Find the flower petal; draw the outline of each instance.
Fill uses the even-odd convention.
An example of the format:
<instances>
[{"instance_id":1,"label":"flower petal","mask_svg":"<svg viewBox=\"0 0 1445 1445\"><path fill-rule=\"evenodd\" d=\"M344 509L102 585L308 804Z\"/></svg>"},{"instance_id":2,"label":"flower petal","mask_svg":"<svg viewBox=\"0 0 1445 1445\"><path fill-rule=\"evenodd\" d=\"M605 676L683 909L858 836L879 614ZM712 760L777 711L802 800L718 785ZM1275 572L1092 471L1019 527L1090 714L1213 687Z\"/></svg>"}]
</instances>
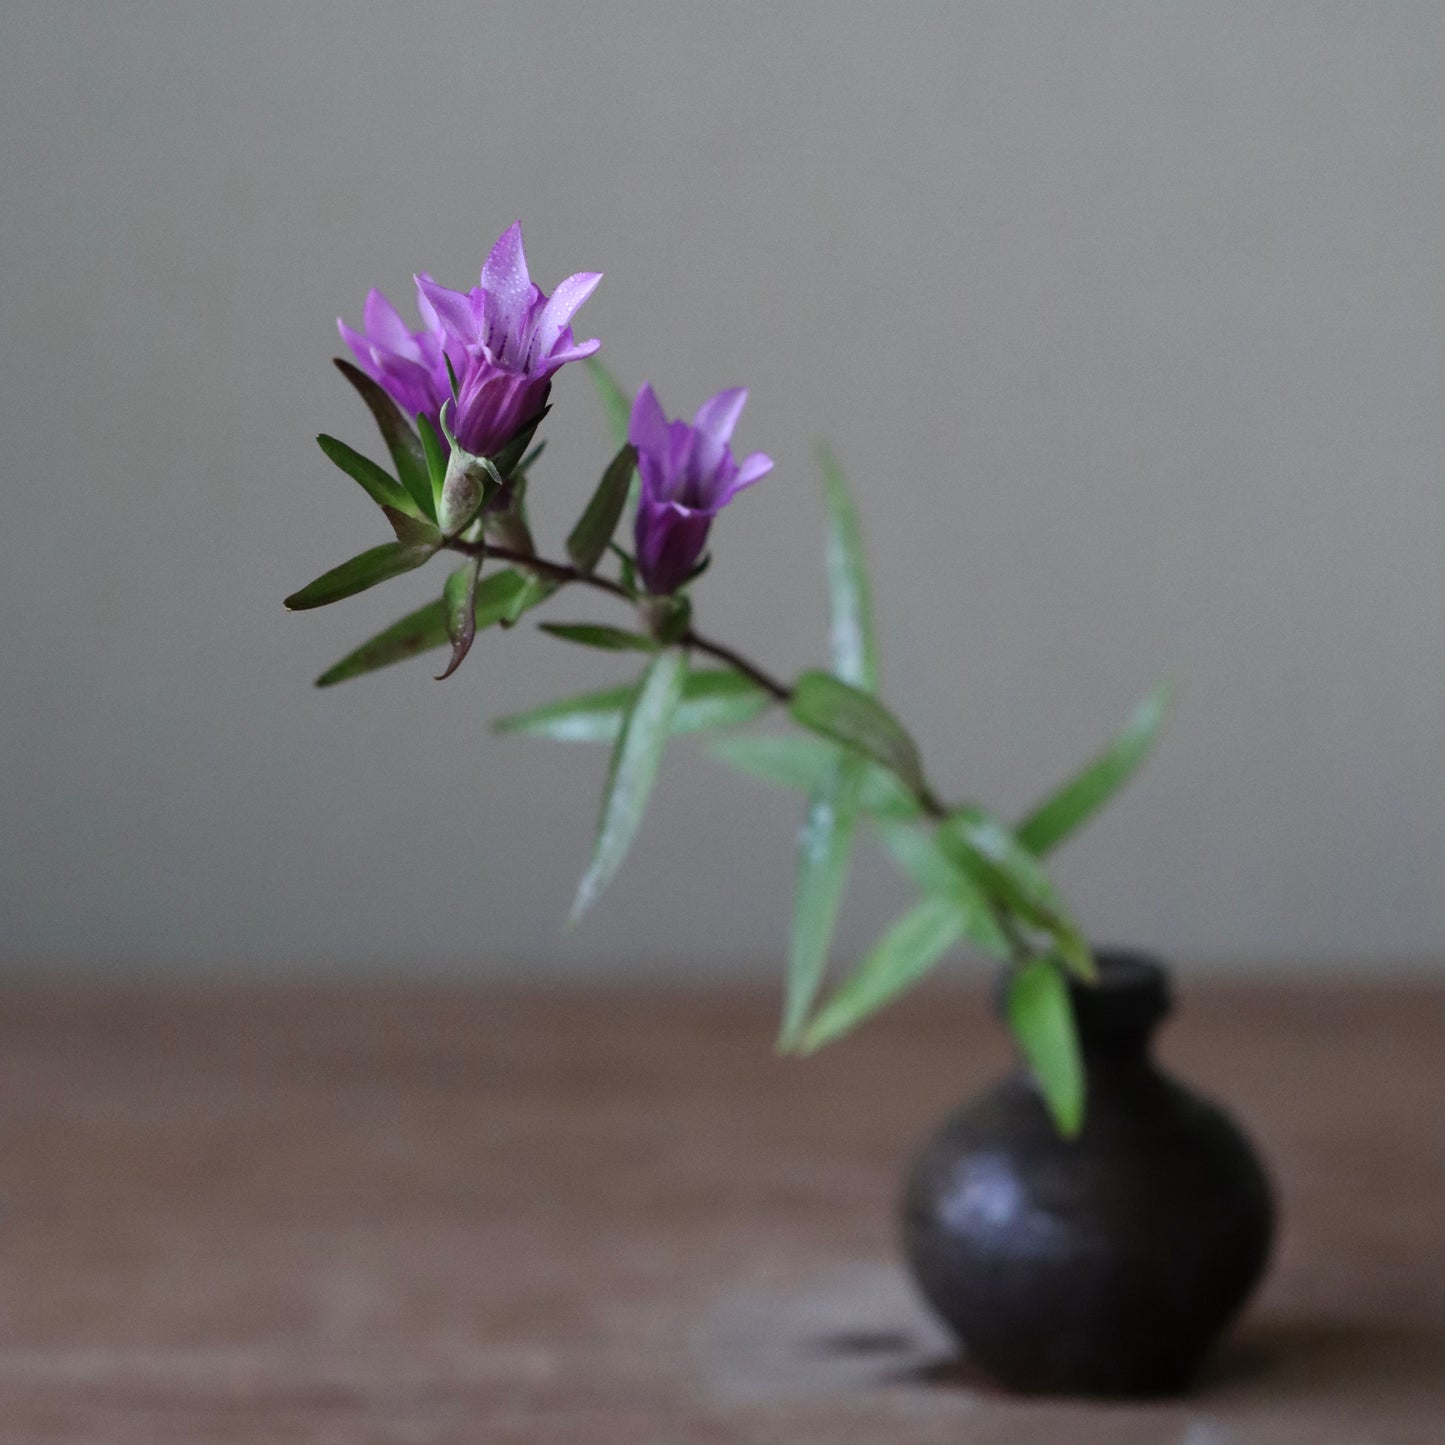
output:
<instances>
[{"instance_id":1,"label":"flower petal","mask_svg":"<svg viewBox=\"0 0 1445 1445\"><path fill-rule=\"evenodd\" d=\"M658 456L665 455L669 438L668 422L660 402L650 384L645 380L634 399L628 427L628 441L642 452Z\"/></svg>"},{"instance_id":2,"label":"flower petal","mask_svg":"<svg viewBox=\"0 0 1445 1445\"><path fill-rule=\"evenodd\" d=\"M424 302L429 304L448 340L473 345L478 341L478 325L472 296L447 289L434 281L428 276L418 274L415 278L420 306Z\"/></svg>"},{"instance_id":3,"label":"flower petal","mask_svg":"<svg viewBox=\"0 0 1445 1445\"><path fill-rule=\"evenodd\" d=\"M501 236L488 256L481 273L481 288L484 294L483 321L483 339L493 358L513 366L524 366L528 326L537 292L530 280L523 247L521 224L518 220Z\"/></svg>"},{"instance_id":4,"label":"flower petal","mask_svg":"<svg viewBox=\"0 0 1445 1445\"><path fill-rule=\"evenodd\" d=\"M699 432L717 444L725 444L730 440L737 421L748 398L748 388L733 388L719 393L702 404L696 415L694 424Z\"/></svg>"},{"instance_id":5,"label":"flower petal","mask_svg":"<svg viewBox=\"0 0 1445 1445\"><path fill-rule=\"evenodd\" d=\"M561 281L552 296L543 307L537 319L533 343L533 355L539 361L548 359L576 312L588 298L602 278L601 273L578 273Z\"/></svg>"},{"instance_id":6,"label":"flower petal","mask_svg":"<svg viewBox=\"0 0 1445 1445\"><path fill-rule=\"evenodd\" d=\"M397 309L382 292L374 288L368 292L363 313L365 330L371 341L383 348L404 356L413 357L417 354L414 338Z\"/></svg>"},{"instance_id":7,"label":"flower petal","mask_svg":"<svg viewBox=\"0 0 1445 1445\"><path fill-rule=\"evenodd\" d=\"M737 475L730 488L729 497L751 485L770 472L774 465L773 459L767 455L760 452L755 452L746 457L739 467Z\"/></svg>"}]
</instances>

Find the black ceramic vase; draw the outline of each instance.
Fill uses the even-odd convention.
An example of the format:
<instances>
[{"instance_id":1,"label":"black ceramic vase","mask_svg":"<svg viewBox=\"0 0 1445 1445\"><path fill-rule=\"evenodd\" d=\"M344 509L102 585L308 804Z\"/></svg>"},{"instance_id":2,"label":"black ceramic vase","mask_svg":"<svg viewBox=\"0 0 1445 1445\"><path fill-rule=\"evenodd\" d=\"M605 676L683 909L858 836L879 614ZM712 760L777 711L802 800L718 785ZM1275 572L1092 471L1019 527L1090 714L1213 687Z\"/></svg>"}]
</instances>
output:
<instances>
[{"instance_id":1,"label":"black ceramic vase","mask_svg":"<svg viewBox=\"0 0 1445 1445\"><path fill-rule=\"evenodd\" d=\"M1149 1037L1170 1006L1167 976L1161 965L1144 955L1109 950L1098 953L1099 984L1073 991L1087 1079L1087 1118L1079 1137L1065 1141L1053 1128L1030 1074L1021 1070L951 1117L923 1149L908 1181L904 1206L905 1245L912 1271L925 1297L961 1340L967 1361L1001 1386L1019 1392L1111 1396L1166 1394L1183 1390L1261 1276L1274 1230L1270 1184L1247 1140L1226 1115L1157 1070L1148 1056Z\"/></svg>"}]
</instances>

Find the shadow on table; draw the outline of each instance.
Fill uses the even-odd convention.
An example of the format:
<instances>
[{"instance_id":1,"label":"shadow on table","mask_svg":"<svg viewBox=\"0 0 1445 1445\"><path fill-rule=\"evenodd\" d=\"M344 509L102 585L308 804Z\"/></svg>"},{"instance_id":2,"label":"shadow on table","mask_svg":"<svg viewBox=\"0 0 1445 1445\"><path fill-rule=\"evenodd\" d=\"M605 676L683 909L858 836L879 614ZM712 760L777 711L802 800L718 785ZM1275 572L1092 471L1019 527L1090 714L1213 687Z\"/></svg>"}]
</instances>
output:
<instances>
[{"instance_id":1,"label":"shadow on table","mask_svg":"<svg viewBox=\"0 0 1445 1445\"><path fill-rule=\"evenodd\" d=\"M1396 1404L1409 1400L1439 1400L1445 1409L1445 1327L1414 1322L1272 1319L1250 1320L1225 1342L1188 1397L1195 1400L1268 1396L1274 1403L1298 1402L1327 1403L1334 1397L1357 1405L1366 1399L1387 1397ZM996 1393L996 1388L964 1358L958 1357L899 1372L897 1382Z\"/></svg>"}]
</instances>

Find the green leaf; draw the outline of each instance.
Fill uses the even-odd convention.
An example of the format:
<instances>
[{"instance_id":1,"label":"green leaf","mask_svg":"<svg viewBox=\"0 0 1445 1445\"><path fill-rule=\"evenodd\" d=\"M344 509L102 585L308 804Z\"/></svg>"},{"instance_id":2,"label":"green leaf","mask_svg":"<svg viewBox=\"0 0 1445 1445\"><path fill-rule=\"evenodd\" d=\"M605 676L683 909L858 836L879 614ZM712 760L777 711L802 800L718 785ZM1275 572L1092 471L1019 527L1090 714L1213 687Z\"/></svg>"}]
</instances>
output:
<instances>
[{"instance_id":1,"label":"green leaf","mask_svg":"<svg viewBox=\"0 0 1445 1445\"><path fill-rule=\"evenodd\" d=\"M497 720L491 725L497 733L526 735L570 742L614 742L620 734L623 718L636 692L633 686L623 686L554 702ZM686 678L681 701L673 717L673 734L681 734L749 721L771 705L767 694L729 669L691 671Z\"/></svg>"},{"instance_id":2,"label":"green leaf","mask_svg":"<svg viewBox=\"0 0 1445 1445\"><path fill-rule=\"evenodd\" d=\"M628 651L657 652L659 644L653 638L610 626L587 624L543 623L539 625L541 631L577 644L608 651Z\"/></svg>"},{"instance_id":3,"label":"green leaf","mask_svg":"<svg viewBox=\"0 0 1445 1445\"><path fill-rule=\"evenodd\" d=\"M344 657L316 680L317 687L328 687L444 645L448 642L446 607L443 599L436 599L404 617ZM479 582L474 607L477 631L498 623L510 604L513 594L525 586L526 580L518 572L507 570L490 574Z\"/></svg>"},{"instance_id":4,"label":"green leaf","mask_svg":"<svg viewBox=\"0 0 1445 1445\"><path fill-rule=\"evenodd\" d=\"M685 651L675 650L658 655L644 674L624 718L621 731L613 753L603 797L592 861L579 886L570 917L575 922L598 898L617 871L631 845L643 817L672 728L673 717L683 694L688 658Z\"/></svg>"},{"instance_id":5,"label":"green leaf","mask_svg":"<svg viewBox=\"0 0 1445 1445\"><path fill-rule=\"evenodd\" d=\"M393 530L397 540L403 547L414 549L429 549L434 552L440 548L444 539L440 531L429 521L415 517L410 511L403 511L384 505L382 510Z\"/></svg>"},{"instance_id":6,"label":"green leaf","mask_svg":"<svg viewBox=\"0 0 1445 1445\"><path fill-rule=\"evenodd\" d=\"M939 826L936 835L938 843L980 887L984 893L1051 938L1065 964L1079 977L1091 981L1095 972L1092 956L1082 935L1070 919L1067 908L1036 856L999 820L979 807L969 806L952 813Z\"/></svg>"},{"instance_id":7,"label":"green leaf","mask_svg":"<svg viewBox=\"0 0 1445 1445\"><path fill-rule=\"evenodd\" d=\"M330 604L361 592L422 565L435 553L432 547L406 547L397 541L370 549L322 575L307 586L285 599L287 610L299 611Z\"/></svg>"},{"instance_id":8,"label":"green leaf","mask_svg":"<svg viewBox=\"0 0 1445 1445\"><path fill-rule=\"evenodd\" d=\"M402 485L415 504L421 516L431 516L431 489L425 452L420 439L395 403L375 381L344 358L335 358L335 365L357 391L372 413L392 458Z\"/></svg>"},{"instance_id":9,"label":"green leaf","mask_svg":"<svg viewBox=\"0 0 1445 1445\"><path fill-rule=\"evenodd\" d=\"M965 921L963 936L977 948L996 958L1008 958L1011 953L1010 943L1000 926L988 899L968 875L938 845L935 839L924 827L883 819L875 822L881 842L898 871L926 895L938 895L952 900L960 909Z\"/></svg>"},{"instance_id":10,"label":"green leaf","mask_svg":"<svg viewBox=\"0 0 1445 1445\"><path fill-rule=\"evenodd\" d=\"M331 461L360 484L367 493L378 505L418 518L425 515L404 488L382 468L338 439L322 433L317 438L318 444Z\"/></svg>"},{"instance_id":11,"label":"green leaf","mask_svg":"<svg viewBox=\"0 0 1445 1445\"><path fill-rule=\"evenodd\" d=\"M1166 682L1155 688L1138 706L1119 735L1095 759L1035 807L1017 827L1018 839L1029 849L1040 857L1056 847L1109 801L1137 771L1154 747L1167 714L1172 693L1172 685Z\"/></svg>"},{"instance_id":12,"label":"green leaf","mask_svg":"<svg viewBox=\"0 0 1445 1445\"><path fill-rule=\"evenodd\" d=\"M416 416L416 426L424 453L428 476L428 484L425 494L425 505L427 513L433 520L437 519L447 467L447 460L436 432L430 420L422 413Z\"/></svg>"},{"instance_id":13,"label":"green leaf","mask_svg":"<svg viewBox=\"0 0 1445 1445\"><path fill-rule=\"evenodd\" d=\"M506 615L502 619L502 627L507 628L514 626L526 612L544 602L554 594L560 585L552 580L532 574L527 577L526 586L515 595Z\"/></svg>"},{"instance_id":14,"label":"green leaf","mask_svg":"<svg viewBox=\"0 0 1445 1445\"><path fill-rule=\"evenodd\" d=\"M719 738L709 745L710 753L723 764L768 784L811 793L819 786L843 751L837 745L809 735L785 734L751 734ZM867 813L898 818L918 817L920 809L916 799L905 790L894 774L871 764L864 764L859 799L860 808Z\"/></svg>"},{"instance_id":15,"label":"green leaf","mask_svg":"<svg viewBox=\"0 0 1445 1445\"><path fill-rule=\"evenodd\" d=\"M581 517L566 540L566 551L574 566L584 573L590 573L605 553L622 516L637 458L635 448L625 443L607 467Z\"/></svg>"},{"instance_id":16,"label":"green leaf","mask_svg":"<svg viewBox=\"0 0 1445 1445\"><path fill-rule=\"evenodd\" d=\"M896 774L913 794L920 795L926 790L916 745L898 720L876 698L826 673L811 670L798 677L789 707L792 717L801 725L875 761Z\"/></svg>"},{"instance_id":17,"label":"green leaf","mask_svg":"<svg viewBox=\"0 0 1445 1445\"><path fill-rule=\"evenodd\" d=\"M1085 1078L1067 984L1060 970L1046 959L1034 959L1016 970L1009 982L1006 1011L1011 1030L1038 1083L1042 1096L1059 1132L1066 1137L1076 1136L1082 1127L1085 1101Z\"/></svg>"},{"instance_id":18,"label":"green leaf","mask_svg":"<svg viewBox=\"0 0 1445 1445\"><path fill-rule=\"evenodd\" d=\"M447 636L452 645L452 654L444 670L435 680L444 680L455 672L470 650L476 634L476 601L481 558L470 558L448 576L444 585L443 598Z\"/></svg>"},{"instance_id":19,"label":"green leaf","mask_svg":"<svg viewBox=\"0 0 1445 1445\"><path fill-rule=\"evenodd\" d=\"M935 897L923 900L899 917L882 935L851 976L824 1004L802 1035L802 1048L810 1052L841 1036L921 980L963 936L963 921L958 907L948 899Z\"/></svg>"},{"instance_id":20,"label":"green leaf","mask_svg":"<svg viewBox=\"0 0 1445 1445\"><path fill-rule=\"evenodd\" d=\"M619 385L604 363L594 355L586 359L585 364L591 376L604 412L615 445L621 447L627 443L631 408L631 400Z\"/></svg>"},{"instance_id":21,"label":"green leaf","mask_svg":"<svg viewBox=\"0 0 1445 1445\"><path fill-rule=\"evenodd\" d=\"M822 982L850 866L852 840L864 761L853 755L839 755L812 793L798 844L793 911L780 1048L795 1047Z\"/></svg>"},{"instance_id":22,"label":"green leaf","mask_svg":"<svg viewBox=\"0 0 1445 1445\"><path fill-rule=\"evenodd\" d=\"M819 445L818 455L823 477L826 506L826 570L830 600L830 652L833 673L842 680L870 693L877 689L876 647L873 634L870 591L856 511L846 481L833 453L826 445Z\"/></svg>"}]
</instances>

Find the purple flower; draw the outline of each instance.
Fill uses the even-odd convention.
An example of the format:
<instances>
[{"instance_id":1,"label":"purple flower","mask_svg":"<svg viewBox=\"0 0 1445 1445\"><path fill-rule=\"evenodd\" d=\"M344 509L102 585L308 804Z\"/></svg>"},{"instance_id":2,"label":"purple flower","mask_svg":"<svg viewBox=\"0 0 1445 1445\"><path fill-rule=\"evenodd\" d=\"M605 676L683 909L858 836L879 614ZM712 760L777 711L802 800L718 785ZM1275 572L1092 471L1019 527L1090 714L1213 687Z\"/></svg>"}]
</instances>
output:
<instances>
[{"instance_id":1,"label":"purple flower","mask_svg":"<svg viewBox=\"0 0 1445 1445\"><path fill-rule=\"evenodd\" d=\"M733 457L728 441L749 394L742 387L721 392L700 406L693 424L668 420L650 384L643 383L632 408L627 438L637 450L641 485L635 532L638 569L650 593L669 594L686 581L702 552L712 520L736 493L765 476L774 463L763 453L752 453L740 465Z\"/></svg>"},{"instance_id":2,"label":"purple flower","mask_svg":"<svg viewBox=\"0 0 1445 1445\"><path fill-rule=\"evenodd\" d=\"M338 317L338 330L355 355L362 370L386 391L410 420L424 414L437 429L441 407L450 394L450 383L443 354L441 336L433 323L418 333L410 331L394 305L377 289L369 291L363 313L365 333L357 333Z\"/></svg>"},{"instance_id":3,"label":"purple flower","mask_svg":"<svg viewBox=\"0 0 1445 1445\"><path fill-rule=\"evenodd\" d=\"M489 456L506 444L546 403L552 375L564 364L596 353L600 341L575 342L569 322L600 280L600 273L578 273L561 282L550 300L529 278L519 221L502 234L482 268L479 287L465 294L448 290L424 275L416 277L421 313L441 339L441 346L457 373L458 391L450 426L459 445L473 454Z\"/></svg>"},{"instance_id":4,"label":"purple flower","mask_svg":"<svg viewBox=\"0 0 1445 1445\"><path fill-rule=\"evenodd\" d=\"M470 453L488 456L499 450L545 406L552 376L564 363L591 355L601 344L596 340L576 343L569 322L602 277L597 273L578 273L561 282L550 299L529 280L519 221L499 238L481 270L480 286L465 293L450 291L423 273L415 277L423 331L411 333L391 303L376 290L369 293L363 336L339 322L340 331L368 375L378 382L409 416L426 415L441 436L440 413L452 395L447 360L456 374L458 386L448 419L458 444Z\"/></svg>"}]
</instances>

